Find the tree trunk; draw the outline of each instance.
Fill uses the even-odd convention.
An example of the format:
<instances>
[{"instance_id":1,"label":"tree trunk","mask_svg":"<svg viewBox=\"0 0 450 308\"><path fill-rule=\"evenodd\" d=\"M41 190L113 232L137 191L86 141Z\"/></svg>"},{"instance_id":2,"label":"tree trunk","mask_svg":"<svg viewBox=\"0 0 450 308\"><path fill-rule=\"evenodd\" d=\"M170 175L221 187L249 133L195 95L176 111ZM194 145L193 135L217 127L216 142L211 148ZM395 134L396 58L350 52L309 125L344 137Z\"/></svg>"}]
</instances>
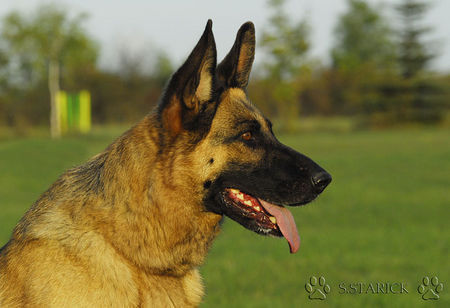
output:
<instances>
[{"instance_id":1,"label":"tree trunk","mask_svg":"<svg viewBox=\"0 0 450 308\"><path fill-rule=\"evenodd\" d=\"M61 136L61 132L60 113L59 106L57 103L57 95L60 89L59 84L59 64L57 60L51 59L49 62L49 68L48 83L50 95L50 130L52 138L57 138Z\"/></svg>"}]
</instances>

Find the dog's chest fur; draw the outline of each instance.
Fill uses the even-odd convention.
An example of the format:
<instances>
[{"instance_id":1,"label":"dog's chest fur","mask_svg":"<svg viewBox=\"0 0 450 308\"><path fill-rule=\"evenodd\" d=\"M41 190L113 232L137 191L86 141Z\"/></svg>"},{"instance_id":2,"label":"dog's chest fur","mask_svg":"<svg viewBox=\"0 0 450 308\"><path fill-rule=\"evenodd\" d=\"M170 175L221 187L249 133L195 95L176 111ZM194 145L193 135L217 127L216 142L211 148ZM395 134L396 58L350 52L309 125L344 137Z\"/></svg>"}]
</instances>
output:
<instances>
[{"instance_id":1,"label":"dog's chest fur","mask_svg":"<svg viewBox=\"0 0 450 308\"><path fill-rule=\"evenodd\" d=\"M196 306L200 303L203 293L203 286L197 268L202 264L212 241L219 231L220 215L202 211L186 192L178 193L168 188L164 181L154 179L159 165L153 160L155 148L149 133L152 129L145 120L122 138L118 140L106 151L84 165L68 171L41 197L25 215L14 230L13 237L0 256L0 306L23 306L28 304L58 307L67 305L97 307L185 307Z\"/></svg>"}]
</instances>

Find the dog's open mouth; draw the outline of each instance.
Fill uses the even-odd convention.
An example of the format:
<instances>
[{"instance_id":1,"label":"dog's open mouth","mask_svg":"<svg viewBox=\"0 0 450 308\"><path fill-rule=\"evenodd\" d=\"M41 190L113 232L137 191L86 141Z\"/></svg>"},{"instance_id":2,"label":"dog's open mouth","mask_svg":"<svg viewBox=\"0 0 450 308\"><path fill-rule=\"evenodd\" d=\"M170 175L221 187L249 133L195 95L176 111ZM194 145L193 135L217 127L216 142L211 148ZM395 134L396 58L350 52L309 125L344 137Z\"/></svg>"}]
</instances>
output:
<instances>
[{"instance_id":1,"label":"dog's open mouth","mask_svg":"<svg viewBox=\"0 0 450 308\"><path fill-rule=\"evenodd\" d=\"M273 204L261 199L256 198L237 189L231 188L227 188L223 193L224 200L227 205L233 208L234 212L238 211L240 215L252 220L256 223L258 227L263 233L268 234L285 237L289 244L291 253L295 253L299 249L300 243L300 239L294 219L290 211L285 208L285 207Z\"/></svg>"}]
</instances>

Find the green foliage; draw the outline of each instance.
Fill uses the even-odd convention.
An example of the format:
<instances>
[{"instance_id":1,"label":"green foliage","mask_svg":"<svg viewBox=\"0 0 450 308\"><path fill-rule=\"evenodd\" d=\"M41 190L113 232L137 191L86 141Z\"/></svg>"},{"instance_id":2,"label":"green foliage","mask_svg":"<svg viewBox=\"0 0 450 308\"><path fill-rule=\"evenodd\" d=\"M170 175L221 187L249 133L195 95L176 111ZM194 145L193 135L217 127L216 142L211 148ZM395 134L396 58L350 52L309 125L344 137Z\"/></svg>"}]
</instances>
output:
<instances>
[{"instance_id":1,"label":"green foliage","mask_svg":"<svg viewBox=\"0 0 450 308\"><path fill-rule=\"evenodd\" d=\"M421 25L421 20L426 12L429 8L431 4L424 1L408 0L404 0L396 7L403 25L402 29L399 34L399 50L400 48L399 63L401 68L402 74L404 78L412 78L425 69L429 63L435 56L428 48L429 43L425 43L423 37L432 29Z\"/></svg>"},{"instance_id":2,"label":"green foliage","mask_svg":"<svg viewBox=\"0 0 450 308\"><path fill-rule=\"evenodd\" d=\"M450 106L448 100L449 96L448 89L449 83L442 79L433 76L419 77L408 79L404 79L392 77L388 79L379 80L376 84L372 85L380 96L370 105L367 105L367 112L371 126L383 126L395 124L413 123L434 124L442 121Z\"/></svg>"},{"instance_id":3,"label":"green foliage","mask_svg":"<svg viewBox=\"0 0 450 308\"><path fill-rule=\"evenodd\" d=\"M94 123L131 123L139 120L155 106L172 72L172 65L169 59L160 52L156 51L150 55L146 54L144 59L140 53L123 56L120 66L115 71L107 71L96 68L90 68L83 71L76 76L74 84L79 87L88 89L93 93L92 98L92 106L93 110L92 114ZM149 63L149 67L142 65Z\"/></svg>"},{"instance_id":4,"label":"green foliage","mask_svg":"<svg viewBox=\"0 0 450 308\"><path fill-rule=\"evenodd\" d=\"M95 64L98 52L98 46L90 37L82 25L86 19L86 14L80 14L71 18L65 9L52 5L42 5L32 15L26 15L17 11L11 12L4 17L1 27L1 37L11 62L23 69L13 72L23 76L17 76L19 81L26 79L38 82L46 78L48 61L52 60L60 63L65 72L64 76L70 79L70 72L84 65L91 65ZM28 73L32 78L24 78Z\"/></svg>"},{"instance_id":5,"label":"green foliage","mask_svg":"<svg viewBox=\"0 0 450 308\"><path fill-rule=\"evenodd\" d=\"M375 84L387 76L394 69L396 57L394 41L392 36L393 32L384 16L378 9L363 0L347 0L348 7L346 12L340 16L335 29L335 45L331 52L333 63L333 70L329 73L332 99L333 103L345 114L355 114L365 112L369 106L377 102L379 98Z\"/></svg>"},{"instance_id":6,"label":"green foliage","mask_svg":"<svg viewBox=\"0 0 450 308\"><path fill-rule=\"evenodd\" d=\"M251 98L268 116L277 118L277 127L283 131L296 131L298 119L307 116L323 115L328 116L339 115L364 116L367 125L378 127L415 122L430 124L440 123L450 108L450 79L448 74L426 71L427 65L434 55L424 37L431 30L420 23L430 4L420 0L403 0L397 8L402 27L396 39L383 9L363 0L347 0L349 9L341 15L335 28L335 41L331 53L332 65L324 65L312 60L308 53L311 46L309 21L304 18L294 20L286 9L287 0L268 0L271 16L258 41L265 54L257 56L264 61L260 67L255 67L248 90ZM121 50L118 63L110 65L117 69L106 69L96 65L98 47L85 28L86 14L70 14L64 6L44 5L29 14L15 11L4 16L0 23L0 126L14 127L20 134L37 125L46 125L48 121L50 94L48 80L60 80L62 89L68 91L89 90L92 94L93 121L97 123L130 122L138 120L156 104L165 84L173 71L172 63L164 51L156 48L150 51L133 53L128 49ZM51 63L60 65L60 76L46 77Z\"/></svg>"},{"instance_id":7,"label":"green foliage","mask_svg":"<svg viewBox=\"0 0 450 308\"><path fill-rule=\"evenodd\" d=\"M373 70L378 69L386 70L393 67L396 58L395 47L393 40L393 32L385 17L379 12L380 10L372 6L363 0L347 0L348 10L339 19L334 32L335 36L335 45L331 52L334 66L340 69L353 69L358 68L363 65L371 65Z\"/></svg>"},{"instance_id":8,"label":"green foliage","mask_svg":"<svg viewBox=\"0 0 450 308\"><path fill-rule=\"evenodd\" d=\"M205 264L201 269L205 279L206 294L202 307L307 307L311 306L358 307L418 307L431 305L421 299L416 289L424 275L436 274L444 283L450 281L448 252L450 238L448 226L448 205L450 201L448 191L448 171L450 167L449 130L398 130L389 131L356 132L347 134L319 133L280 136L281 141L313 158L333 175L333 182L316 201L303 207L291 208L302 239L300 251L291 256L286 240L260 236L249 231L229 219L225 219L223 230L213 245ZM0 141L0 230L0 247L10 238L13 227L28 208L63 171L86 160L103 149L119 134L120 130L109 128L89 136L56 140L37 138ZM343 282L405 282L409 294L339 294L338 283ZM324 275L332 291L323 302L308 300L305 285L311 275ZM444 291L433 305L447 308L450 304L450 293Z\"/></svg>"},{"instance_id":9,"label":"green foliage","mask_svg":"<svg viewBox=\"0 0 450 308\"><path fill-rule=\"evenodd\" d=\"M267 53L269 57L265 64L265 77L273 91L268 99L272 101L277 115L284 119L282 125L285 130L289 131L293 131L293 124L299 115L299 89L297 79L299 74L306 69L308 65L306 56L310 46L310 40L309 36L310 30L309 24L306 20L292 21L286 12L284 7L286 0L269 0L268 2L272 11L272 15L269 20L269 24L268 28L263 30L260 45Z\"/></svg>"},{"instance_id":10,"label":"green foliage","mask_svg":"<svg viewBox=\"0 0 450 308\"><path fill-rule=\"evenodd\" d=\"M174 71L174 68L172 63L169 57L165 53L161 52L157 54L155 67L152 73L154 77L158 82L160 86L164 86Z\"/></svg>"},{"instance_id":11,"label":"green foliage","mask_svg":"<svg viewBox=\"0 0 450 308\"><path fill-rule=\"evenodd\" d=\"M389 26L385 17L365 1L361 0L348 0L349 7L347 12L341 15L335 30L336 38L336 44L332 51L333 65L331 72L323 71L319 79L328 75L328 92L334 105L334 109L346 114L366 114L367 124L375 127L396 125L408 122L418 122L428 124L432 124L440 122L449 106L448 102L449 96L442 88L438 81L444 78L431 75L418 75L424 68L431 56L426 54L424 43L420 42L421 35L425 33L425 28L418 27L417 20L421 17L428 5L414 1L406 0L396 8L402 15L403 29L400 42L397 46L393 36L393 31ZM309 101L308 97L303 103L310 107L314 103ZM306 92L314 92L315 81L312 86Z\"/></svg>"},{"instance_id":12,"label":"green foliage","mask_svg":"<svg viewBox=\"0 0 450 308\"><path fill-rule=\"evenodd\" d=\"M309 24L306 20L302 20L294 22L290 19L284 8L285 0L269 0L269 5L272 11L272 15L269 20L269 24L268 28L263 30L261 37L260 45L268 54L271 59L266 64L266 70L270 77L276 80L289 80L296 76L301 66L305 64L306 54L310 47L310 36L309 38L310 28Z\"/></svg>"},{"instance_id":13,"label":"green foliage","mask_svg":"<svg viewBox=\"0 0 450 308\"><path fill-rule=\"evenodd\" d=\"M114 71L102 69L96 65L99 47L84 27L87 17L85 13L71 14L63 7L52 5L39 6L32 14L25 14L17 11L7 14L1 22L0 51L0 126L12 126L20 133L27 131L30 126L48 124L49 104L50 96L48 92L48 66L51 61L56 61L60 67L61 88L67 91L89 90L92 94L93 121L97 123L122 122L132 122L138 120L156 104L159 96L173 69L171 61L164 52L157 50L151 54L145 53L132 54L127 50L121 56L118 69Z\"/></svg>"},{"instance_id":14,"label":"green foliage","mask_svg":"<svg viewBox=\"0 0 450 308\"><path fill-rule=\"evenodd\" d=\"M98 50L98 46L90 37L82 26L87 15L81 14L71 17L65 9L54 5L44 5L39 7L31 14L24 14L18 11L14 11L6 15L2 20L0 26L0 54L6 55L7 62L0 60L0 107L5 113L5 119L0 119L5 124L14 126L21 130L28 125L48 122L48 114L51 109L51 120L52 134L57 136L58 128L56 107L56 94L62 81L63 86L73 84L73 79L77 72L88 66L95 66Z\"/></svg>"}]
</instances>

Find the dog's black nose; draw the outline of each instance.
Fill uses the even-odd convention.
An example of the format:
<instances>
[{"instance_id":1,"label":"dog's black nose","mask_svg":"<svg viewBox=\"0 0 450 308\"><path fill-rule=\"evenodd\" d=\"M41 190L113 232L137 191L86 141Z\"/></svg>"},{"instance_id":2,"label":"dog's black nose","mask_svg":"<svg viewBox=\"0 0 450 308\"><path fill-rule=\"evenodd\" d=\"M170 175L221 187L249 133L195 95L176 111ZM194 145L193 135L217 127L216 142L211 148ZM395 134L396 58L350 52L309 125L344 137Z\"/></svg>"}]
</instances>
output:
<instances>
[{"instance_id":1,"label":"dog's black nose","mask_svg":"<svg viewBox=\"0 0 450 308\"><path fill-rule=\"evenodd\" d=\"M321 170L313 175L312 178L312 182L314 186L314 188L317 193L321 193L328 185L331 182L332 178L330 174L325 171Z\"/></svg>"}]
</instances>

